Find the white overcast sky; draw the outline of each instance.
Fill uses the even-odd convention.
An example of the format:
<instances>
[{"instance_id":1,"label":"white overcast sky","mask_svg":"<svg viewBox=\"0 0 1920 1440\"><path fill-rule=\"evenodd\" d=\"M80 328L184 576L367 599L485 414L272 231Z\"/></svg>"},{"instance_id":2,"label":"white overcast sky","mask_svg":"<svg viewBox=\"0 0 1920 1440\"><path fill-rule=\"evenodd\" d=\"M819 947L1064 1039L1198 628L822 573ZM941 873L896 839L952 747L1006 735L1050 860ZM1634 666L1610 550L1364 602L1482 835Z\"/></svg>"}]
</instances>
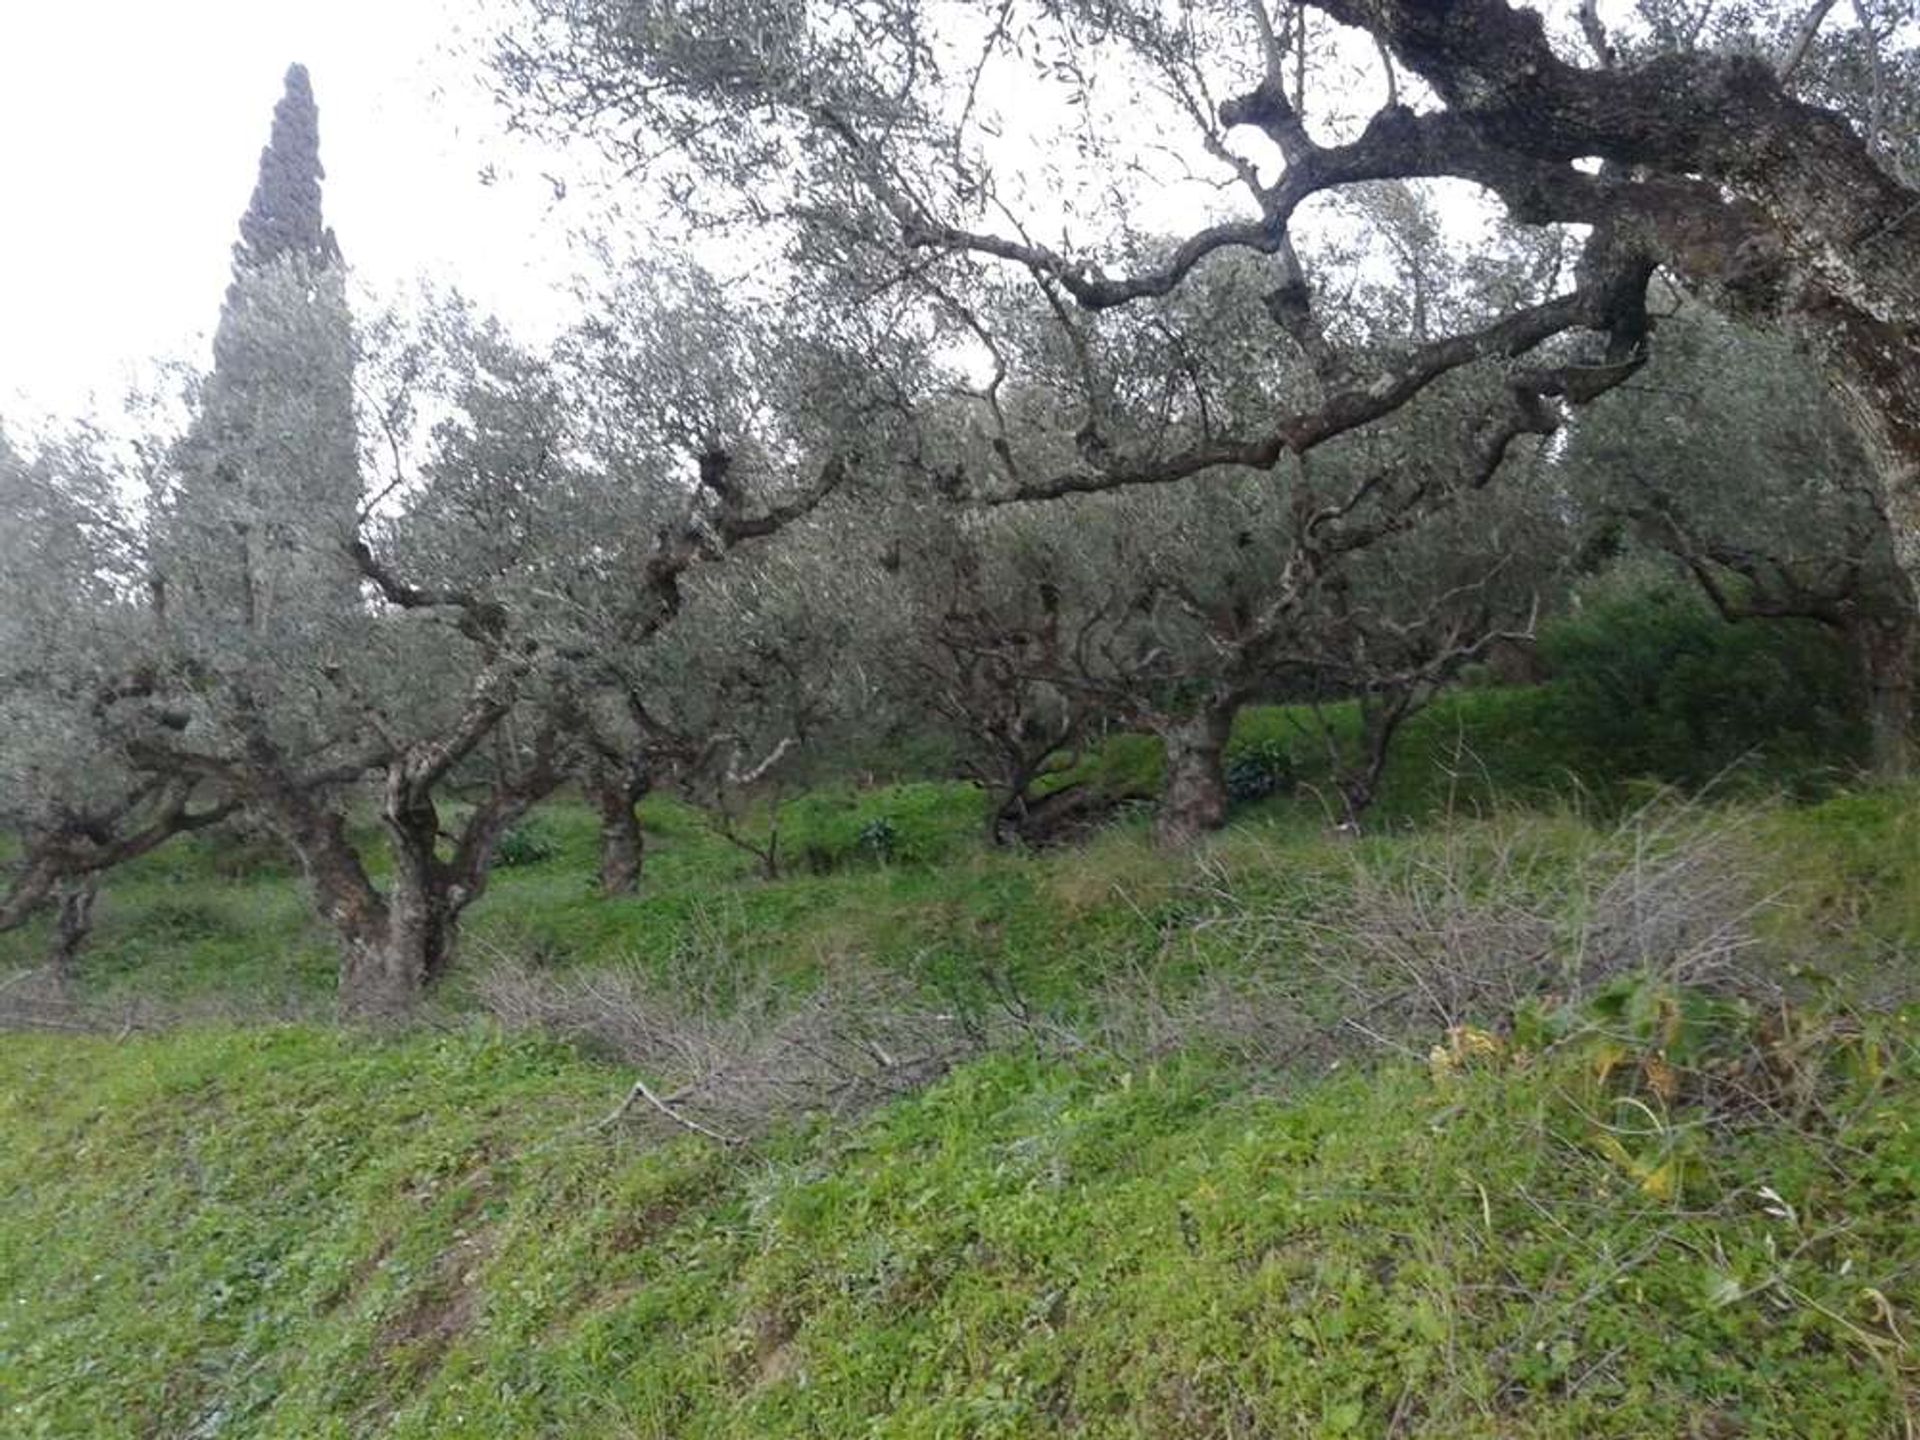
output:
<instances>
[{"instance_id":1,"label":"white overcast sky","mask_svg":"<svg viewBox=\"0 0 1920 1440\"><path fill-rule=\"evenodd\" d=\"M459 286L521 328L537 332L567 308L556 289L571 272L566 236L569 216L540 172L560 168L557 159L508 142L472 59L457 58L447 46L484 37L481 8L470 0L48 0L0 0L0 416L32 422L87 407L90 395L107 411L143 363L160 356L201 360L227 279L229 254L289 62L308 65L319 105L326 212L361 283L389 295L422 277ZM479 170L491 161L500 178L482 185Z\"/></svg>"}]
</instances>

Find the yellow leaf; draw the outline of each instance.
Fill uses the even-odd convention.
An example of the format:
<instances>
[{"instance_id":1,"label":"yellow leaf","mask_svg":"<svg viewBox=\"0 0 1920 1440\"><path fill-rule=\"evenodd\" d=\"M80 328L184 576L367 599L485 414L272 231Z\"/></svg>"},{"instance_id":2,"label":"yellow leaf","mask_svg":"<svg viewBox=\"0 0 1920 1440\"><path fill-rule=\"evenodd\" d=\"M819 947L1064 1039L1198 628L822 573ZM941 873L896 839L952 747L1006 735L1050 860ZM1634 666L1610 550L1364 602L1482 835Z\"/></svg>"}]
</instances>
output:
<instances>
[{"instance_id":1,"label":"yellow leaf","mask_svg":"<svg viewBox=\"0 0 1920 1440\"><path fill-rule=\"evenodd\" d=\"M1502 1045L1497 1037L1486 1031L1470 1025L1458 1025L1450 1028L1447 1034L1449 1047L1452 1051L1456 1060L1462 1061L1479 1056L1498 1056Z\"/></svg>"},{"instance_id":2,"label":"yellow leaf","mask_svg":"<svg viewBox=\"0 0 1920 1440\"><path fill-rule=\"evenodd\" d=\"M1641 1189L1652 1197L1664 1201L1673 1199L1678 1187L1678 1166L1674 1160L1669 1160L1643 1174L1640 1181Z\"/></svg>"},{"instance_id":3,"label":"yellow leaf","mask_svg":"<svg viewBox=\"0 0 1920 1440\"><path fill-rule=\"evenodd\" d=\"M1626 1047L1617 1042L1604 1042L1594 1047L1590 1063L1595 1081L1604 1084L1614 1070L1629 1055Z\"/></svg>"},{"instance_id":4,"label":"yellow leaf","mask_svg":"<svg viewBox=\"0 0 1920 1440\"><path fill-rule=\"evenodd\" d=\"M1650 1086L1658 1097L1664 1101L1671 1102L1679 1091L1679 1073L1670 1063L1658 1056L1649 1056L1643 1062L1643 1070Z\"/></svg>"}]
</instances>

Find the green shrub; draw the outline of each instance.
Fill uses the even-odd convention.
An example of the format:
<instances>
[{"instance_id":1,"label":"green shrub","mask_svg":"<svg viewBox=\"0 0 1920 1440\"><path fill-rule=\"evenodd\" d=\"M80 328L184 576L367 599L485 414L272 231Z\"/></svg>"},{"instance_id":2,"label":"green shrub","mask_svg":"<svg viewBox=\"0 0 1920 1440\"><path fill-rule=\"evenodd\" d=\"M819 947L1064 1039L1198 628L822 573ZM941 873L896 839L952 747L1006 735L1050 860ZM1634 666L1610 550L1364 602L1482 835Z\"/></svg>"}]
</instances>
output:
<instances>
[{"instance_id":1,"label":"green shrub","mask_svg":"<svg viewBox=\"0 0 1920 1440\"><path fill-rule=\"evenodd\" d=\"M148 901L141 909L140 924L150 938L175 943L187 943L220 937L234 933L233 921L217 898L209 895L166 894Z\"/></svg>"},{"instance_id":2,"label":"green shrub","mask_svg":"<svg viewBox=\"0 0 1920 1440\"><path fill-rule=\"evenodd\" d=\"M1606 598L1544 628L1540 645L1551 674L1547 723L1564 749L1568 768L1604 784L1644 777L1696 790L1738 766L1792 788L1806 788L1861 760L1865 741L1851 666L1837 636L1807 622L1728 623L1690 589L1667 587Z\"/></svg>"},{"instance_id":3,"label":"green shrub","mask_svg":"<svg viewBox=\"0 0 1920 1440\"><path fill-rule=\"evenodd\" d=\"M868 821L861 827L857 839L858 846L864 852L883 862L892 858L899 842L899 829L890 818L883 815Z\"/></svg>"},{"instance_id":4,"label":"green shrub","mask_svg":"<svg viewBox=\"0 0 1920 1440\"><path fill-rule=\"evenodd\" d=\"M920 866L946 863L974 843L983 821L981 792L971 785L925 781L890 786L877 790L818 790L798 798L783 807L780 819L783 849L811 873L828 874L850 866L880 862Z\"/></svg>"},{"instance_id":5,"label":"green shrub","mask_svg":"<svg viewBox=\"0 0 1920 1440\"><path fill-rule=\"evenodd\" d=\"M556 857L561 851L560 841L546 821L538 817L530 817L506 832L501 838L495 850L495 864L503 868L515 868L540 864Z\"/></svg>"},{"instance_id":6,"label":"green shrub","mask_svg":"<svg viewBox=\"0 0 1920 1440\"><path fill-rule=\"evenodd\" d=\"M1282 740L1266 739L1229 752L1225 769L1225 777L1230 799L1236 803L1248 803L1291 791L1297 782L1297 773L1290 748Z\"/></svg>"}]
</instances>

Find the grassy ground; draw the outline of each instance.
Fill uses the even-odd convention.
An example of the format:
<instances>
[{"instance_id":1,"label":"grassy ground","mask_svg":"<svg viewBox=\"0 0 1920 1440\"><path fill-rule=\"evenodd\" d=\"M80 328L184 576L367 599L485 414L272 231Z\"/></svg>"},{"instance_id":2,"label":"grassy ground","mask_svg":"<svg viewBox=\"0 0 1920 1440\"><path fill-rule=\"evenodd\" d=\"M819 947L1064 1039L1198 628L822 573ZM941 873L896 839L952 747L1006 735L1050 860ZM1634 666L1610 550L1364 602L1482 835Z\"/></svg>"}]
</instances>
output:
<instances>
[{"instance_id":1,"label":"grassy ground","mask_svg":"<svg viewBox=\"0 0 1920 1440\"><path fill-rule=\"evenodd\" d=\"M1895 1435L1913 1416L1920 1261L1920 1079L1910 1030L1880 1036L1879 1084L1833 1090L1818 1124L1703 1124L1700 1106L1596 1084L1592 1050L1480 1056L1458 1070L1399 1063L1263 1098L1199 1059L1143 1068L990 1058L850 1129L786 1133L745 1155L689 1139L646 1145L578 1130L616 1091L615 1077L553 1046L476 1031L375 1043L309 1027L191 1031L122 1043L16 1038L1 1057L0 1412L14 1435L437 1436Z\"/></svg>"},{"instance_id":2,"label":"grassy ground","mask_svg":"<svg viewBox=\"0 0 1920 1440\"><path fill-rule=\"evenodd\" d=\"M95 1000L215 1007L241 996L257 1013L120 1039L9 1035L0 1040L0 1434L28 1436L1282 1436L1897 1436L1920 1420L1920 1049L1913 1012L1886 1001L1920 977L1920 788L1809 788L1812 802L1741 795L1613 828L1630 784L1556 773L1524 692L1486 692L1427 713L1391 779L1377 834L1356 844L1329 838L1304 749L1295 791L1241 809L1228 834L1172 864L1126 819L1081 847L1032 857L985 853L976 795L936 783L810 795L783 822L795 873L770 883L680 806L650 801L645 891L613 903L591 895L592 817L565 804L541 815L471 920L466 964L432 1029L382 1039L257 1015L258 1007L324 1015L333 957L271 855L229 844L180 845L115 878L83 980ZM747 973L797 993L850 966L899 979L957 1014L1014 996L1038 1017L917 1092L846 1121L783 1119L740 1148L654 1127L595 1129L636 1072L479 1016L471 977L504 960L539 978L619 972L696 996ZM1365 1013L1383 1040L1321 1050L1356 985L1386 994L1393 974L1457 988L1458 1025ZM1711 1002L1658 977L1716 945L1800 997L1792 1004ZM1497 1005L1498 959L1550 952L1583 998ZM1123 739L1090 762L1118 794L1150 786L1156 758ZM1263 711L1246 721L1242 751L1300 736L1299 718ZM1766 903L1729 912L1693 849ZM0 938L0 968L34 957L33 932ZM1610 946L1627 960L1573 983Z\"/></svg>"},{"instance_id":3,"label":"grassy ground","mask_svg":"<svg viewBox=\"0 0 1920 1440\"><path fill-rule=\"evenodd\" d=\"M824 790L787 805L780 818L787 874L760 882L753 858L718 837L687 807L660 796L642 806L649 848L642 894L612 903L594 900L595 822L586 808L561 802L537 814L467 924L467 954L478 963L505 955L563 964L634 963L662 971L718 949L804 977L837 958L862 957L944 984L1007 968L1048 997L1071 996L1118 964L1163 960L1169 934L1203 905L1211 869L1237 866L1239 888L1287 894L1340 868L1340 848L1327 844L1326 762L1316 714L1273 707L1248 711L1236 733L1234 754L1285 752L1285 792L1235 809L1233 829L1195 864L1170 864L1147 849L1145 808L1159 780L1159 750L1148 737L1114 736L1083 765L1090 782L1140 806L1087 845L1033 858L991 853L981 848L982 800L969 786L932 782ZM212 1006L241 995L254 1010L325 1010L336 965L330 937L316 926L283 857L270 847L184 841L117 872L96 907L97 931L81 972L85 991L108 1004L151 1000ZM1659 787L1566 758L1570 749L1544 725L1545 691L1487 690L1448 696L1409 724L1371 821L1378 844L1391 847L1438 826L1518 811L1561 817L1561 839L1577 847L1586 824L1647 800ZM1907 792L1851 789L1814 769L1756 764L1723 779L1714 794L1767 817L1779 874L1809 935L1847 962L1920 943L1920 845ZM46 944L43 926L0 936L0 971L34 962ZM1351 708L1332 707L1326 717L1338 732L1353 727ZM1773 804L1784 787L1822 803Z\"/></svg>"}]
</instances>

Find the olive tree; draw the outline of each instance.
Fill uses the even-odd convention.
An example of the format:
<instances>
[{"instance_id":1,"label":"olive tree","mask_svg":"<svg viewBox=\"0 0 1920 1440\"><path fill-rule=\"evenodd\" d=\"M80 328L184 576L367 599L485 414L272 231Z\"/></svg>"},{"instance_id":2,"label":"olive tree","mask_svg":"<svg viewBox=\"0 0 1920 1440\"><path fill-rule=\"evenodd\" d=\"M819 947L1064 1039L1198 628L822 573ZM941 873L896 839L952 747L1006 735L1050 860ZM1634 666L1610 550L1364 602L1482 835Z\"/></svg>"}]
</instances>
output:
<instances>
[{"instance_id":1,"label":"olive tree","mask_svg":"<svg viewBox=\"0 0 1920 1440\"><path fill-rule=\"evenodd\" d=\"M1034 496L1170 481L1226 464L1267 469L1394 411L1445 375L1472 365L1503 370L1510 403L1544 425L1564 401L1590 399L1649 351L1648 282L1661 267L1716 306L1800 337L1849 411L1881 487L1904 507L1920 495L1920 200L1905 173L1914 33L1894 5L1745 4L1706 24L1713 7L1652 2L1610 33L1590 2L1538 11L1504 0L1318 0L1282 8L1254 0L1183 0L1177 4L873 4L860 0L660 6L641 0L526 0L525 21L500 44L502 87L523 118L594 137L700 217L787 236L795 261L907 284L967 306L967 325L993 331L975 300L997 275L1028 276L1082 312L1126 311L1179 291L1226 254L1258 256L1271 276L1266 350L1310 361L1315 379L1246 427L1194 427L1181 445L1132 444L1138 400L1086 408L1087 447L1019 487ZM1324 254L1345 232L1324 219L1330 201L1381 181L1452 182L1569 253L1548 288L1412 342L1377 348L1350 344L1324 291ZM1557 336L1589 341L1532 362Z\"/></svg>"},{"instance_id":2,"label":"olive tree","mask_svg":"<svg viewBox=\"0 0 1920 1440\"><path fill-rule=\"evenodd\" d=\"M748 431L707 433L679 462L636 437L632 454L616 451L582 421L581 381L564 363L530 353L458 303L439 307L388 352L353 357L365 392L372 494L348 537L282 522L280 498L298 515L300 468L253 463L256 480L223 498L254 530L288 537L278 577L323 576L337 560L360 579L351 606L331 587L288 579L268 606L257 587L195 585L192 578L232 559L218 527L179 523L162 498L156 589L167 597L137 655L137 682L116 687L101 707L102 720L142 777L208 786L272 825L301 861L321 915L341 940L341 1009L371 1019L403 1014L453 960L461 915L484 890L499 837L577 765L577 728L567 723L601 656L649 644L679 616L687 577L804 515L846 472L846 451L763 448L752 466L735 464L758 440ZM340 357L305 349L308 294L269 275L233 324L274 363L261 383L295 392L260 399L288 421L275 442L305 454L299 422L320 425L314 446L337 443L331 416L301 405L300 360L331 374ZM370 866L347 822L362 797L376 813L386 865ZM170 452L188 467L200 451L190 445Z\"/></svg>"},{"instance_id":3,"label":"olive tree","mask_svg":"<svg viewBox=\"0 0 1920 1440\"><path fill-rule=\"evenodd\" d=\"M1155 831L1162 844L1181 845L1225 822L1229 804L1224 759L1238 712L1253 702L1355 700L1361 713L1359 734L1332 727L1316 738L1330 745L1341 820L1355 823L1374 801L1391 742L1404 721L1492 643L1525 634L1573 535L1557 514L1557 491L1519 477L1486 489L1454 490L1458 477L1428 473L1404 454L1372 457L1329 449L1292 489L1293 508L1274 507L1266 477L1227 473L1198 477L1178 490L1064 501L994 515L1036 533L1023 539L1051 603L1041 632L1003 631L991 653L1023 679L1059 686L1106 717L1154 732L1165 748L1165 775Z\"/></svg>"},{"instance_id":4,"label":"olive tree","mask_svg":"<svg viewBox=\"0 0 1920 1440\"><path fill-rule=\"evenodd\" d=\"M1068 654L1099 613L1099 577L1072 573L1072 563L1044 519L1004 509L967 508L902 485L877 558L877 603L862 632L878 659L881 682L898 710L951 739L961 777L980 785L987 798L986 837L993 845L1042 840L1087 797L1079 786L1055 786L1042 795L1035 789L1046 776L1070 764L1074 752L1108 711L1096 692L1065 681Z\"/></svg>"},{"instance_id":5,"label":"olive tree","mask_svg":"<svg viewBox=\"0 0 1920 1440\"><path fill-rule=\"evenodd\" d=\"M920 335L875 306L848 313L792 296L778 315L694 264L656 258L616 268L595 299L590 319L561 340L560 355L585 445L606 477L607 491L585 516L563 580L552 586L550 644L569 661L565 718L581 739L579 775L602 813L602 887L615 894L633 887L643 844L633 805L647 790L670 780L729 825L747 776L765 782L794 769L799 742L855 708L839 697L860 684L843 641L858 608L860 517L886 475L930 368ZM704 496L726 522L721 533L702 520L688 534L697 555L711 560L736 543L782 534L781 543L728 565L726 575L661 565L657 549L685 518L657 497Z\"/></svg>"},{"instance_id":6,"label":"olive tree","mask_svg":"<svg viewBox=\"0 0 1920 1440\"><path fill-rule=\"evenodd\" d=\"M680 621L644 658L654 721L671 740L669 776L678 793L697 808L715 832L754 858L763 876L776 877L787 862L782 846L781 806L794 787L819 776L830 757L857 749L873 722L875 689L863 632L863 609L872 599L871 571L848 549L865 527L859 507L832 502L786 530L778 542L696 581Z\"/></svg>"},{"instance_id":7,"label":"olive tree","mask_svg":"<svg viewBox=\"0 0 1920 1440\"><path fill-rule=\"evenodd\" d=\"M1002 716L981 696L967 705L974 718L1022 734L1022 744L997 741L1009 779L1002 804L1016 802L1040 765L1094 714L1149 728L1164 741L1168 764L1158 833L1176 844L1225 821L1224 753L1237 712L1253 700L1336 694L1360 697L1365 718L1360 754L1339 757L1343 809L1351 820L1371 804L1391 736L1413 705L1502 634L1527 625L1535 591L1561 550L1538 439L1557 423L1536 404L1520 403L1504 377L1475 370L1449 375L1388 417L1277 466L1217 463L1173 485L1075 487L1053 496L1042 479L1113 452L1176 454L1200 438L1253 426L1315 377L1312 361L1272 357L1260 325L1275 303L1261 265L1227 256L1185 288L1115 314L1086 316L1042 296L1002 293L976 313L991 370L927 422L925 483L971 513L950 525L961 546L904 546L916 564L952 572L931 589L945 610L922 621L947 656L946 676L999 681ZM1471 261L1453 255L1419 195L1389 187L1366 197L1379 256L1356 252L1343 262L1342 344L1353 350L1391 348L1547 283L1552 259L1522 235L1498 235ZM987 602L939 594L991 560L973 584ZM1055 731L1019 713L1028 698L1049 706ZM1378 276L1393 272L1416 303Z\"/></svg>"},{"instance_id":8,"label":"olive tree","mask_svg":"<svg viewBox=\"0 0 1920 1440\"><path fill-rule=\"evenodd\" d=\"M23 453L0 435L0 828L20 846L0 907L0 930L13 928L51 904L58 912L52 961L62 983L83 940L98 875L177 836L224 819L233 806L223 793L188 776L151 776L130 763L105 717L121 693L147 683L143 661L153 634L139 539L115 489L121 461L103 436L82 426Z\"/></svg>"}]
</instances>

